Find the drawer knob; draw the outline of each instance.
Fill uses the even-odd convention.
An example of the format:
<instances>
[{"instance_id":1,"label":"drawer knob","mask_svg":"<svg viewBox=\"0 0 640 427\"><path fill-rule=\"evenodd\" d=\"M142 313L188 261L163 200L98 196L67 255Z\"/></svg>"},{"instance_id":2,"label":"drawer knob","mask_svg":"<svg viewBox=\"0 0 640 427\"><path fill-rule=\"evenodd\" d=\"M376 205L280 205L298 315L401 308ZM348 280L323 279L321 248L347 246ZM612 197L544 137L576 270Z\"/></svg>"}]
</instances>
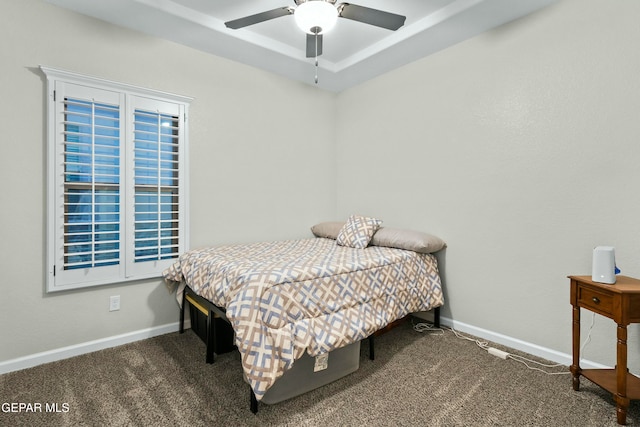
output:
<instances>
[{"instance_id":1,"label":"drawer knob","mask_svg":"<svg viewBox=\"0 0 640 427\"><path fill-rule=\"evenodd\" d=\"M593 297L592 300L595 304L599 304L600 302L599 298L595 297Z\"/></svg>"}]
</instances>

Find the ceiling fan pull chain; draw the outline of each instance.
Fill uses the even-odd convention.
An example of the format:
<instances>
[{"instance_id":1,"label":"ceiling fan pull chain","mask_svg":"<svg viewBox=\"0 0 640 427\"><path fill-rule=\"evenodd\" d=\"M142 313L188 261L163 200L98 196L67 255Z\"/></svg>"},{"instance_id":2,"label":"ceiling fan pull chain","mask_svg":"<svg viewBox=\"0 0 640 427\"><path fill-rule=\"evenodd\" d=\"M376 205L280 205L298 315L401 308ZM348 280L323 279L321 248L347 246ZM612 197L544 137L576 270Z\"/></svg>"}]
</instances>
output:
<instances>
[{"instance_id":1,"label":"ceiling fan pull chain","mask_svg":"<svg viewBox=\"0 0 640 427\"><path fill-rule=\"evenodd\" d=\"M315 72L315 84L318 84L318 62L316 58L316 63L315 67L316 71Z\"/></svg>"},{"instance_id":2,"label":"ceiling fan pull chain","mask_svg":"<svg viewBox=\"0 0 640 427\"><path fill-rule=\"evenodd\" d=\"M317 86L318 82L318 31L316 31L315 34L315 83Z\"/></svg>"}]
</instances>

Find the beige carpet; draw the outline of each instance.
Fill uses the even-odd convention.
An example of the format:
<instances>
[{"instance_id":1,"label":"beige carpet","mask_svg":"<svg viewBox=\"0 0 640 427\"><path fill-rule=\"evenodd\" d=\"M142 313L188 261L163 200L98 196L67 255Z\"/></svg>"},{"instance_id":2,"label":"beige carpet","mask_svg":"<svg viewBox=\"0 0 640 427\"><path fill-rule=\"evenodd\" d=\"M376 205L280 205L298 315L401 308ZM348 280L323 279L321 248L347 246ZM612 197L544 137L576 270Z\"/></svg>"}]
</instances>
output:
<instances>
[{"instance_id":1,"label":"beige carpet","mask_svg":"<svg viewBox=\"0 0 640 427\"><path fill-rule=\"evenodd\" d=\"M610 394L583 378L581 392L572 391L570 375L549 375L529 370L513 360L502 360L478 348L474 343L456 338L450 331L442 335L415 332L408 323L376 338L376 361L368 360L368 346L362 345L359 371L314 391L275 405L260 404L258 415L251 414L248 407L248 386L243 382L238 352L220 355L212 366L204 363L205 346L194 333L172 334L0 376L0 392L2 407L0 425L5 426L208 426L212 425L239 426L300 426L472 426L616 426L615 405ZM8 413L10 403L41 404L42 413ZM628 425L640 425L640 405L632 401L628 419ZM46 412L46 404L58 412Z\"/></svg>"}]
</instances>

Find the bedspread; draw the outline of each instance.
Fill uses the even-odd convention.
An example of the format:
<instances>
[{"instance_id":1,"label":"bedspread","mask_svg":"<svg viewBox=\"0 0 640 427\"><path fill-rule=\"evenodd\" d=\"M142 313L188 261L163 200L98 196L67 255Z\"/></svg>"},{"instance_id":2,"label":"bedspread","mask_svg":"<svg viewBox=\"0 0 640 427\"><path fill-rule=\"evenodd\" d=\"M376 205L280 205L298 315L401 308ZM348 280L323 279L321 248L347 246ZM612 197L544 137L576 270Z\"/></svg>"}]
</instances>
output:
<instances>
[{"instance_id":1,"label":"bedspread","mask_svg":"<svg viewBox=\"0 0 640 427\"><path fill-rule=\"evenodd\" d=\"M187 285L196 293L225 309L235 333L235 342L241 354L243 369L258 401L268 389L306 351L313 357L365 338L388 324L413 312L430 310L443 304L443 296L436 258L432 255L397 249L373 246L361 249L338 246L333 239L313 238L307 239L212 247L189 251L163 273L166 280Z\"/></svg>"}]
</instances>

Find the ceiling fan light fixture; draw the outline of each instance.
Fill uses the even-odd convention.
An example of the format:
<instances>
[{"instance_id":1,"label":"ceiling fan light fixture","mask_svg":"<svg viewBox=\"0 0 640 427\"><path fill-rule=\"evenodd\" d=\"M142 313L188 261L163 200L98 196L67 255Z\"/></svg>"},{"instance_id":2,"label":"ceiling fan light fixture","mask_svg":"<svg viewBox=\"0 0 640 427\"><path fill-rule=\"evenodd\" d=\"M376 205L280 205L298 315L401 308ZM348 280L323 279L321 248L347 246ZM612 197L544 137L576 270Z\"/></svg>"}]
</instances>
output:
<instances>
[{"instance_id":1,"label":"ceiling fan light fixture","mask_svg":"<svg viewBox=\"0 0 640 427\"><path fill-rule=\"evenodd\" d=\"M323 34L329 31L335 26L338 16L338 10L333 4L323 0L309 0L299 5L295 10L294 15L296 23L301 30L309 34Z\"/></svg>"}]
</instances>

